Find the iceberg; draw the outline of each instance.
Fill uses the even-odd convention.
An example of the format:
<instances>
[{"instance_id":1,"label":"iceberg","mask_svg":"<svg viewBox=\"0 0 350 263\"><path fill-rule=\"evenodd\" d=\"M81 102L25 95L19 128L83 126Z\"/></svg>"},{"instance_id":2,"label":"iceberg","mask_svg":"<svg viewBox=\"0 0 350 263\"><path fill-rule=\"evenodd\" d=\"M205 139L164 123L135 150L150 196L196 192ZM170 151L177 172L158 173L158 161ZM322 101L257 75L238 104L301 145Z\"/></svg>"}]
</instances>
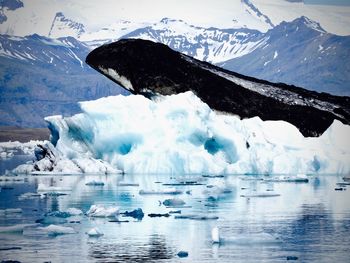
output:
<instances>
[{"instance_id":1,"label":"iceberg","mask_svg":"<svg viewBox=\"0 0 350 263\"><path fill-rule=\"evenodd\" d=\"M41 228L40 229L47 233L50 236L54 236L68 234L73 234L77 233L72 227L68 227L55 225L49 225L49 226Z\"/></svg>"},{"instance_id":2,"label":"iceberg","mask_svg":"<svg viewBox=\"0 0 350 263\"><path fill-rule=\"evenodd\" d=\"M119 208L117 207L112 206L110 207L106 207L102 205L92 205L86 214L91 217L117 217L119 214Z\"/></svg>"},{"instance_id":3,"label":"iceberg","mask_svg":"<svg viewBox=\"0 0 350 263\"><path fill-rule=\"evenodd\" d=\"M257 117L245 119L213 110L193 93L189 92L166 96L156 96L151 100L141 95L111 96L92 101L80 102L82 112L71 117L53 116L45 118L51 131L51 142L42 145L48 152L33 164L26 164L15 169L17 173L31 173L40 171L90 173L112 173L119 172L144 174L151 173L224 175L229 174L331 174L350 174L350 142L347 138L350 133L350 127L337 120L319 137L304 137L296 127L286 121L264 121Z\"/></svg>"},{"instance_id":4,"label":"iceberg","mask_svg":"<svg viewBox=\"0 0 350 263\"><path fill-rule=\"evenodd\" d=\"M99 229L95 227L95 228L90 229L88 232L85 233L90 237L99 237L104 235Z\"/></svg>"}]
</instances>

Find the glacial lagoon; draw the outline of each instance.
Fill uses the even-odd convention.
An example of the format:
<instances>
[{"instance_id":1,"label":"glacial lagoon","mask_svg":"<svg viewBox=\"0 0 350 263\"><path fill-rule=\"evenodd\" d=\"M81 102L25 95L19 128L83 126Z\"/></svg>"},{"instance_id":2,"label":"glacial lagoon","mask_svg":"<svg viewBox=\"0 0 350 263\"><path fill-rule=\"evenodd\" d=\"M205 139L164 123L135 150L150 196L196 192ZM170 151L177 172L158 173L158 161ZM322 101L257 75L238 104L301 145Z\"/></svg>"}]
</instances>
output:
<instances>
[{"instance_id":1,"label":"glacial lagoon","mask_svg":"<svg viewBox=\"0 0 350 263\"><path fill-rule=\"evenodd\" d=\"M231 175L216 177L197 175L159 175L117 174L115 175L58 175L0 176L0 233L0 260L16 260L22 262L284 262L288 259L300 262L345 262L349 260L350 228L350 192L343 180L341 175L328 175L308 176L308 182L277 182L266 177ZM85 215L92 205L102 205L106 207L118 207L120 213L141 208L144 214L143 218L124 217L121 213L118 217L100 218ZM70 208L80 209L85 214L66 217L47 214L54 211L66 211ZM49 225L56 225L65 229L73 229L72 233L51 233L46 230ZM221 242L213 245L211 233L214 226L219 228ZM166 207L162 202L175 198L180 199L185 202L174 207ZM86 234L93 228L97 228L102 235L98 237L90 237ZM9 225L20 230L14 231L5 231ZM149 217L149 214L170 215ZM188 252L181 257L180 251ZM29 226L20 228L23 223ZM176 195L170 190L177 190Z\"/></svg>"}]
</instances>

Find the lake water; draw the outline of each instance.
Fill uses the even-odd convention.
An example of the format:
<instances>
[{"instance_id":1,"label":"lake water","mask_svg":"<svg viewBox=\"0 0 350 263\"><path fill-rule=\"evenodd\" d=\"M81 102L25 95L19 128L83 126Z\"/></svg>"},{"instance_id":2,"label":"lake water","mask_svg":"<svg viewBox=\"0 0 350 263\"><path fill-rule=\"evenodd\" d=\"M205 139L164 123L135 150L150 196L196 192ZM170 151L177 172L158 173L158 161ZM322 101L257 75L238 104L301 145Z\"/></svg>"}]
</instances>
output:
<instances>
[{"instance_id":1,"label":"lake water","mask_svg":"<svg viewBox=\"0 0 350 263\"><path fill-rule=\"evenodd\" d=\"M39 176L8 177L0 176L0 209L13 208L22 208L22 213L3 213L0 217L0 227L21 224L33 224L39 219L45 218L45 213L74 207L86 212L92 204L117 205L121 212L141 208L145 214L142 220L119 216L118 219L130 221L120 223L114 222L109 218L94 218L84 215L65 218L66 222L60 222L55 224L74 228L75 234L49 236L41 229L48 224L38 224L24 228L23 233L0 233L0 260L16 260L23 262L211 262L285 262L288 257L299 262L349 262L350 250L350 190L335 191L338 182L343 182L342 177L333 175L311 176L308 183L270 182L249 179L255 177L233 175L220 178L207 178L199 176L141 175L43 175ZM184 192L176 196L186 202L185 207L175 208L166 208L162 203L165 199L174 198L174 195L141 195L140 190L156 190L161 191L170 187L174 187ZM20 198L21 194L29 192L37 192L39 184L41 189L49 187L58 187L67 195L34 197L27 199ZM172 214L168 217L148 217L150 213L167 213L176 210L181 210L181 215L217 216L219 218L210 220L176 219L180 214ZM212 244L211 231L214 226L219 227L223 242L219 244ZM91 238L85 233L95 226L105 234L98 238ZM269 197L241 197L258 193L277 193L281 196ZM162 184L180 182L189 180L191 185L167 186ZM104 186L89 186L85 184L94 180L104 182ZM262 237L262 233L274 238L276 242L269 242ZM176 254L180 251L188 251L188 257L181 258ZM221 185L220 191L213 185Z\"/></svg>"}]
</instances>

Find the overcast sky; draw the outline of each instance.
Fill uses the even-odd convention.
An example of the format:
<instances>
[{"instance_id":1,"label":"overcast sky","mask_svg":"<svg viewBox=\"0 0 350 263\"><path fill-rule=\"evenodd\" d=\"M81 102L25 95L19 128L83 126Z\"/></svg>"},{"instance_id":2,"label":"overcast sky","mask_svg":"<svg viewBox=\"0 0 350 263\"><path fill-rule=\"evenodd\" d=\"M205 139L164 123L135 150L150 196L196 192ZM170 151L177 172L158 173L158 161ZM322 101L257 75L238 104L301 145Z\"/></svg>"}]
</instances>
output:
<instances>
[{"instance_id":1,"label":"overcast sky","mask_svg":"<svg viewBox=\"0 0 350 263\"><path fill-rule=\"evenodd\" d=\"M38 29L38 33L47 31L51 24L54 16L57 11L62 11L67 17L84 24L88 30L96 30L119 20L128 20L136 22L155 22L165 17L181 19L191 24L208 27L212 26L223 28L230 28L233 24L234 15L242 0L127 0L105 0L101 1L91 0L22 0L25 7L8 14L9 18L9 23L17 24L17 28L23 27L32 27L32 21L36 22L43 29ZM321 24L327 31L343 35L350 35L350 6L323 5L315 5L316 2L328 3L342 3L346 2L350 3L350 0L304 0L315 4L304 4L300 2L290 3L295 0L249 0L253 3L277 25L283 20L290 21L303 15L321 23ZM17 21L26 16L26 20L22 19L22 25Z\"/></svg>"}]
</instances>

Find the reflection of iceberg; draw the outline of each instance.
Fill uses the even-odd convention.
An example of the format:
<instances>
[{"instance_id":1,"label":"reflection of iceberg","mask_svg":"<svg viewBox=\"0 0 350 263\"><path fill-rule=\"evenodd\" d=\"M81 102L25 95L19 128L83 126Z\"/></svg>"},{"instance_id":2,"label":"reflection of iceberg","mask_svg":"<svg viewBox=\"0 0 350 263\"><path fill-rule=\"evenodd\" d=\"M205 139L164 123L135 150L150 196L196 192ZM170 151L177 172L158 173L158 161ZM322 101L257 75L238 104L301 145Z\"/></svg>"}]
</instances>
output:
<instances>
[{"instance_id":1,"label":"reflection of iceberg","mask_svg":"<svg viewBox=\"0 0 350 263\"><path fill-rule=\"evenodd\" d=\"M159 97L153 101L139 95L126 96L113 96L80 104L83 113L68 117L54 116L46 118L51 132L51 142L56 147L46 146L54 155L51 159L47 156L36 163L36 169L44 169L48 167L54 172L64 171L71 168L74 172L99 173L110 173L119 170L129 173L170 173L187 174L191 173L214 174L241 173L281 173L350 173L350 141L346 139L350 131L350 126L344 125L338 121L334 122L323 135L317 138L304 138L295 126L283 121L263 121L258 117L242 120L237 117L214 112L210 108L191 92L181 94ZM27 164L16 171L34 172L34 166Z\"/></svg>"}]
</instances>

